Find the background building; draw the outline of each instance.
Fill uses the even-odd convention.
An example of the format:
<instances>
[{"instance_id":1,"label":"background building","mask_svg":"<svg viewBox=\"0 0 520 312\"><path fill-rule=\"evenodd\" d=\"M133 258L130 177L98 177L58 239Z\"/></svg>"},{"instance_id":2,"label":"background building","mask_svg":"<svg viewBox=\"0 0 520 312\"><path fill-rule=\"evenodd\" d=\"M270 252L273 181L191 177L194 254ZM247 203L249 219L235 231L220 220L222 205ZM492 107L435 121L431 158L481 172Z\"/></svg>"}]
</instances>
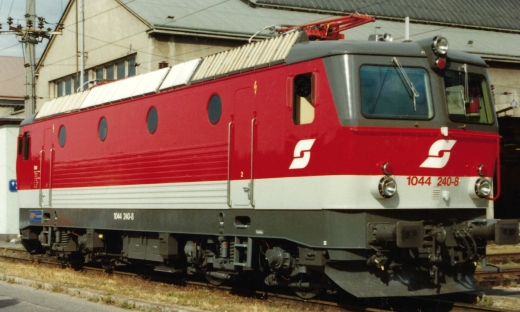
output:
<instances>
[{"instance_id":1,"label":"background building","mask_svg":"<svg viewBox=\"0 0 520 312\"><path fill-rule=\"evenodd\" d=\"M3 149L0 153L0 241L7 241L17 236L19 231L18 224L19 215L18 210L18 203L16 191L16 151L18 131L19 125L23 118L24 117L4 117L0 118L0 145Z\"/></svg>"},{"instance_id":2,"label":"background building","mask_svg":"<svg viewBox=\"0 0 520 312\"><path fill-rule=\"evenodd\" d=\"M4 56L0 56L0 116L9 116L14 113L15 114L20 112L24 109L25 79L24 59L22 57Z\"/></svg>"},{"instance_id":3,"label":"background building","mask_svg":"<svg viewBox=\"0 0 520 312\"><path fill-rule=\"evenodd\" d=\"M18 235L18 203L15 189L12 184L16 177L15 169L16 161L16 148L17 144L16 139L18 135L18 126L23 118L24 96L25 71L23 58L19 57L0 56L0 166L0 241L8 240Z\"/></svg>"}]
</instances>

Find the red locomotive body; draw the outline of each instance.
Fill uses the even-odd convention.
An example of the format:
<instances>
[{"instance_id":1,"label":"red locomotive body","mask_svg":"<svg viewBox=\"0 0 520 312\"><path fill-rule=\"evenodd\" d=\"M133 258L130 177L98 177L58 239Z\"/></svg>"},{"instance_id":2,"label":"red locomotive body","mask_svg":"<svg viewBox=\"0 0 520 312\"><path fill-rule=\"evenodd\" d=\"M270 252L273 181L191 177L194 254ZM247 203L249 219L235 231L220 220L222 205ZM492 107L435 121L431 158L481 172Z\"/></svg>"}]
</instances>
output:
<instances>
[{"instance_id":1,"label":"red locomotive body","mask_svg":"<svg viewBox=\"0 0 520 312\"><path fill-rule=\"evenodd\" d=\"M492 210L492 181L497 167L499 139L484 61L468 54L447 51L447 42L441 37L415 43L353 42L306 42L304 35L295 32L245 47L241 57L239 49L157 71L152 78L135 77L48 102L34 118L24 122L20 130L17 169L23 243L30 252L47 252L74 262L87 258L111 267L115 262L150 263L159 271L181 271L204 274L214 284L248 273L264 277L267 284L292 287L301 297L309 297L326 288L339 287L360 297L438 294L472 289L473 260L483 255L487 238L504 244L518 242L518 223L504 220L485 219ZM252 62L274 50L282 52L269 60L234 68L234 64ZM137 79L152 86L152 91L134 95ZM180 83L168 84L185 72L189 76ZM334 282L321 284L323 274ZM448 64L447 68L439 68L439 59Z\"/></svg>"}]
</instances>

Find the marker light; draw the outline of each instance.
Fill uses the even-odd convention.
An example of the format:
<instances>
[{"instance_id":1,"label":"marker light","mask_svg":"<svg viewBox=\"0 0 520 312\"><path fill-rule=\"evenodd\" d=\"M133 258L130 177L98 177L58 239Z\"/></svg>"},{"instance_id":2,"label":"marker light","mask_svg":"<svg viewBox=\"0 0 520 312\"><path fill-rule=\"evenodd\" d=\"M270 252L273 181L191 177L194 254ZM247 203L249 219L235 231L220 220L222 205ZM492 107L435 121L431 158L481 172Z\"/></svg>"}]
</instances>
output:
<instances>
[{"instance_id":1,"label":"marker light","mask_svg":"<svg viewBox=\"0 0 520 312\"><path fill-rule=\"evenodd\" d=\"M446 65L446 60L443 58L438 58L435 62L436 67L439 69L444 69Z\"/></svg>"},{"instance_id":2,"label":"marker light","mask_svg":"<svg viewBox=\"0 0 520 312\"><path fill-rule=\"evenodd\" d=\"M379 192L381 196L385 198L389 198L393 196L396 193L397 189L396 181L393 178L386 176L380 180L378 187Z\"/></svg>"},{"instance_id":3,"label":"marker light","mask_svg":"<svg viewBox=\"0 0 520 312\"><path fill-rule=\"evenodd\" d=\"M439 56L444 56L447 54L448 50L448 42L446 38L441 36L435 36L432 43L432 49L435 54Z\"/></svg>"},{"instance_id":4,"label":"marker light","mask_svg":"<svg viewBox=\"0 0 520 312\"><path fill-rule=\"evenodd\" d=\"M487 167L485 165L481 164L478 168L477 170L479 175L482 177L488 176L487 175Z\"/></svg>"},{"instance_id":5,"label":"marker light","mask_svg":"<svg viewBox=\"0 0 520 312\"><path fill-rule=\"evenodd\" d=\"M383 173L387 176L393 175L394 170L393 169L392 165L389 163L387 162L382 165L382 169Z\"/></svg>"},{"instance_id":6,"label":"marker light","mask_svg":"<svg viewBox=\"0 0 520 312\"><path fill-rule=\"evenodd\" d=\"M475 192L478 197L483 198L488 197L491 192L491 184L489 180L484 178L480 178L476 181L475 186Z\"/></svg>"}]
</instances>

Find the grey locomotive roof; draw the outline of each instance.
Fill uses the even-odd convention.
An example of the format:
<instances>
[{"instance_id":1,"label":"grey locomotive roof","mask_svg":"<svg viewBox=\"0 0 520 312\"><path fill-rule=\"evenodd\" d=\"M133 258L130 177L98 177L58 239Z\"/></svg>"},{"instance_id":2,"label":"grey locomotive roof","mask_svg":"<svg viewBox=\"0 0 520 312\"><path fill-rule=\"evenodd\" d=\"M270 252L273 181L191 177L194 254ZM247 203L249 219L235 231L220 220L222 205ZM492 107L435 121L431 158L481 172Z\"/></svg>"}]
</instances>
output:
<instances>
[{"instance_id":1,"label":"grey locomotive roof","mask_svg":"<svg viewBox=\"0 0 520 312\"><path fill-rule=\"evenodd\" d=\"M452 61L457 61L459 62L472 64L482 66L487 66L483 59L475 55L456 50L450 49L448 52L447 57Z\"/></svg>"},{"instance_id":2,"label":"grey locomotive roof","mask_svg":"<svg viewBox=\"0 0 520 312\"><path fill-rule=\"evenodd\" d=\"M409 17L414 20L428 22L440 23L464 26L509 30L520 32L520 20L518 16L520 9L520 2L516 0L440 0L430 1L408 0L351 0L347 1L329 0L249 0L249 2L259 7L268 7L282 9L293 9L316 12L333 13L357 13L373 15L378 17L397 18Z\"/></svg>"},{"instance_id":3,"label":"grey locomotive roof","mask_svg":"<svg viewBox=\"0 0 520 312\"><path fill-rule=\"evenodd\" d=\"M302 43L295 45L287 56L286 63L289 64L295 63L311 59L341 54L359 54L399 56L426 57L421 47L413 42L408 43L396 42L374 42L376 41L352 42L340 40L338 41L325 41L327 42L318 41Z\"/></svg>"},{"instance_id":4,"label":"grey locomotive roof","mask_svg":"<svg viewBox=\"0 0 520 312\"><path fill-rule=\"evenodd\" d=\"M290 64L312 59L334 55L349 54L377 55L386 56L415 57L421 57L426 58L426 53L423 52L423 48L416 42L384 42L366 41L352 42L340 40L336 41L318 42L314 41L300 43L293 46L286 58L286 64ZM453 61L460 61L465 63L469 63L480 66L487 66L485 62L478 56L459 51L448 49L448 58Z\"/></svg>"}]
</instances>

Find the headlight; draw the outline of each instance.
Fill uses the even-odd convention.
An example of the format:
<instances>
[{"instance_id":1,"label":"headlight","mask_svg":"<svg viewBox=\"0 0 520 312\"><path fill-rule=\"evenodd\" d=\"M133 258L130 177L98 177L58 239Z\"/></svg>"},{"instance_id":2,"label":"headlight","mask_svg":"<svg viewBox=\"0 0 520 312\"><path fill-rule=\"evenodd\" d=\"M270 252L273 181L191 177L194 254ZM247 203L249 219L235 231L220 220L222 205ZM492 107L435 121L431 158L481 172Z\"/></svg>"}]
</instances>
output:
<instances>
[{"instance_id":1,"label":"headlight","mask_svg":"<svg viewBox=\"0 0 520 312\"><path fill-rule=\"evenodd\" d=\"M386 176L380 180L378 188L380 195L385 198L389 198L393 196L396 193L397 189L396 181L393 178Z\"/></svg>"},{"instance_id":2,"label":"headlight","mask_svg":"<svg viewBox=\"0 0 520 312\"><path fill-rule=\"evenodd\" d=\"M488 179L482 178L480 178L476 181L475 186L475 192L478 197L483 198L484 198L490 195L491 191L491 183Z\"/></svg>"},{"instance_id":3,"label":"headlight","mask_svg":"<svg viewBox=\"0 0 520 312\"><path fill-rule=\"evenodd\" d=\"M447 54L448 50L448 42L446 38L441 36L435 36L432 43L432 49L435 54L439 56L444 56Z\"/></svg>"}]
</instances>

